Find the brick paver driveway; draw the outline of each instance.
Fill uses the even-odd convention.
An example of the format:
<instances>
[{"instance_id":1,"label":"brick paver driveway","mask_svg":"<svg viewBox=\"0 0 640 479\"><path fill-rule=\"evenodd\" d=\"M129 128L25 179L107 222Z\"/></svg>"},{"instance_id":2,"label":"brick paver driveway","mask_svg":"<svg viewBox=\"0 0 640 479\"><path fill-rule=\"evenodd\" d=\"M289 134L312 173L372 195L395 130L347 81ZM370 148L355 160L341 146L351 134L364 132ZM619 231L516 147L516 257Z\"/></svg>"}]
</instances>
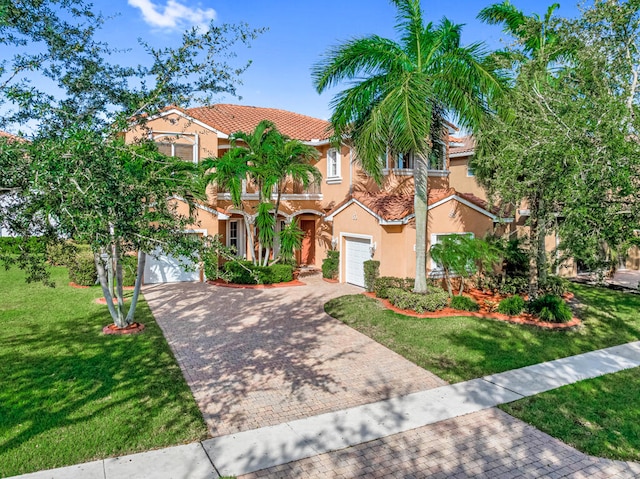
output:
<instances>
[{"instance_id":1,"label":"brick paver driveway","mask_svg":"<svg viewBox=\"0 0 640 479\"><path fill-rule=\"evenodd\" d=\"M444 385L442 380L324 313L323 306L328 299L341 295L362 292L359 288L348 285L327 283L316 277L305 278L306 286L257 290L235 289L196 283L180 283L144 286L144 294L178 361L199 405L212 437L281 423Z\"/></svg>"}]
</instances>

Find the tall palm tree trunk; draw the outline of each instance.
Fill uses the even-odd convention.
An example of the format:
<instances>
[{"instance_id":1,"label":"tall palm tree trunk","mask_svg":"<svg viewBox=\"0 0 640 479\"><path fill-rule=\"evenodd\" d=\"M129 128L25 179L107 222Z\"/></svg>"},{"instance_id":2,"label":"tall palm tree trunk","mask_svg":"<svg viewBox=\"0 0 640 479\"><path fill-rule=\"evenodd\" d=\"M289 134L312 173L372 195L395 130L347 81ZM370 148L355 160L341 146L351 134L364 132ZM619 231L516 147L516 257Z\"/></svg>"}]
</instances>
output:
<instances>
[{"instance_id":1,"label":"tall palm tree trunk","mask_svg":"<svg viewBox=\"0 0 640 479\"><path fill-rule=\"evenodd\" d=\"M426 250L428 234L428 173L426 159L421 155L415 155L414 180L414 207L416 231L416 267L414 287L414 292L419 293L427 293L426 270Z\"/></svg>"}]
</instances>

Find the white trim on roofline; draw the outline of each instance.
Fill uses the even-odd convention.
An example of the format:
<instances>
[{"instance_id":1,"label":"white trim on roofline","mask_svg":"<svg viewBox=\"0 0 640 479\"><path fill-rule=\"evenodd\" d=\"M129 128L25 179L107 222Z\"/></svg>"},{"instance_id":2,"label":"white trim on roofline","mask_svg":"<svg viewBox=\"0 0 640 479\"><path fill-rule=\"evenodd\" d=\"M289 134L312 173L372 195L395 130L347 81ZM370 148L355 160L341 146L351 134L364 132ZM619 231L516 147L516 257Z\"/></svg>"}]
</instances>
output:
<instances>
[{"instance_id":1,"label":"white trim on roofline","mask_svg":"<svg viewBox=\"0 0 640 479\"><path fill-rule=\"evenodd\" d=\"M449 154L449 158L456 158L463 157L472 156L475 154L475 150L471 150L469 151L462 152L458 153L455 153Z\"/></svg>"},{"instance_id":2,"label":"white trim on roofline","mask_svg":"<svg viewBox=\"0 0 640 479\"><path fill-rule=\"evenodd\" d=\"M204 211L206 211L216 216L221 220L225 220L229 219L229 216L225 214L207 206L195 202L195 207ZM187 203L185 199L179 196L175 195L169 198L169 200L176 200L181 201Z\"/></svg>"},{"instance_id":3,"label":"white trim on roofline","mask_svg":"<svg viewBox=\"0 0 640 479\"><path fill-rule=\"evenodd\" d=\"M195 124L213 132L216 133L219 138L227 139L229 135L226 134L203 122L194 118L179 110L174 108L171 109L152 116L146 121L156 120L154 119L162 118L170 114L176 114L194 123Z\"/></svg>"},{"instance_id":4,"label":"white trim on roofline","mask_svg":"<svg viewBox=\"0 0 640 479\"><path fill-rule=\"evenodd\" d=\"M432 204L428 206L428 210L435 208L445 203L454 199L460 203L490 218L495 222L511 223L515 220L512 218L501 218L485 209L457 195L451 195L447 197Z\"/></svg>"},{"instance_id":5,"label":"white trim on roofline","mask_svg":"<svg viewBox=\"0 0 640 479\"><path fill-rule=\"evenodd\" d=\"M386 220L362 203L356 199L352 198L346 203L330 215L325 217L325 220L330 222L333 221L334 217L341 212L350 205L355 203L378 220L381 225L403 225L408 223L411 219L415 217L415 214L411 214L401 219L395 220Z\"/></svg>"}]
</instances>

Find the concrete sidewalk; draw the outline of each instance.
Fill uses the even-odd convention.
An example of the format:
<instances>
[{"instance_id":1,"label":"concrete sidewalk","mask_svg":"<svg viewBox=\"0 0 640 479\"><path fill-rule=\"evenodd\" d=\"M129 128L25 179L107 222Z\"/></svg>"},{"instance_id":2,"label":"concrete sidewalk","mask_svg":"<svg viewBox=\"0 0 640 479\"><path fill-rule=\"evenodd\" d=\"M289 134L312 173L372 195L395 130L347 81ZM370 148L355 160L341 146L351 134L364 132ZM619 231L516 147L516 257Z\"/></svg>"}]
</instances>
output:
<instances>
[{"instance_id":1,"label":"concrete sidewalk","mask_svg":"<svg viewBox=\"0 0 640 479\"><path fill-rule=\"evenodd\" d=\"M311 458L324 457L331 452L364 446L375 448L380 440L432 425L444 424L458 418L468 417L498 405L590 378L640 366L640 342L634 342L451 385L414 393L368 404L266 427L221 436L198 443L180 446L19 476L24 479L46 479L213 478L223 475L241 475L259 471L268 471L255 477L294 477L277 466ZM530 459L525 462L532 474L525 477L640 477L640 464L590 458L566 446L555 449L558 457L550 457L547 450L538 463ZM475 473L468 475L463 472L456 473L456 477L484 477L476 471L487 471L481 462L492 458L473 458ZM511 477L508 466L498 473L496 468L488 477ZM497 411L495 418L508 422L508 415ZM424 473L425 469L412 471L417 475ZM331 477L331 471L325 470L324 477ZM516 467L514 458L506 458ZM367 477L381 477L372 472ZM418 464L428 467L424 462L413 461ZM440 477L451 477L446 471ZM509 431L503 430L504 437L508 437ZM513 418L513 424L523 424ZM303 477L315 477L306 473ZM520 444L517 454L522 453Z\"/></svg>"}]
</instances>

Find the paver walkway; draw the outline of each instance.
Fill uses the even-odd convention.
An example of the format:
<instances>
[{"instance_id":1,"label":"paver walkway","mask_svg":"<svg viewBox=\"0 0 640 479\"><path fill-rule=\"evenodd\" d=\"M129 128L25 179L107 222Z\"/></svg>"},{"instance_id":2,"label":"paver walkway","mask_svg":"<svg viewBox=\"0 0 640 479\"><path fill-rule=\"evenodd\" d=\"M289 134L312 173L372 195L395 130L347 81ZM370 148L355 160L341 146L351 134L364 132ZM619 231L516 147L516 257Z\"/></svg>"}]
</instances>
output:
<instances>
[{"instance_id":1,"label":"paver walkway","mask_svg":"<svg viewBox=\"0 0 640 479\"><path fill-rule=\"evenodd\" d=\"M306 286L275 289L247 290L192 283L153 285L144 287L145 298L170 345L201 410L212 436L216 436L278 424L445 385L444 381L326 314L323 308L325 302L334 297L351 293L359 293L363 289L348 285L327 283L318 277L304 278Z\"/></svg>"}]
</instances>

